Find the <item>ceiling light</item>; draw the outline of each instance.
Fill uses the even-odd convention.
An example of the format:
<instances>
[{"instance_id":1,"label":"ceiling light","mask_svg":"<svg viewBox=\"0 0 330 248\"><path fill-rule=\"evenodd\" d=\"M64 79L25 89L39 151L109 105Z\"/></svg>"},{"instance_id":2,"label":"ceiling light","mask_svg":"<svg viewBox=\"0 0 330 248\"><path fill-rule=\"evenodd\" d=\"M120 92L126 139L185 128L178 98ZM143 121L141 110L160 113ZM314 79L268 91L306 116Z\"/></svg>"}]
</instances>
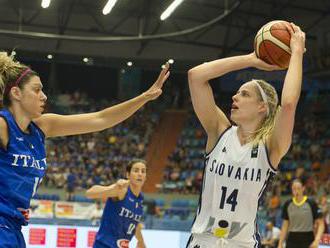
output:
<instances>
[{"instance_id":1,"label":"ceiling light","mask_svg":"<svg viewBox=\"0 0 330 248\"><path fill-rule=\"evenodd\" d=\"M116 4L117 0L108 0L107 4L104 6L103 11L102 10L103 15L106 15L110 13L115 4Z\"/></svg>"},{"instance_id":2,"label":"ceiling light","mask_svg":"<svg viewBox=\"0 0 330 248\"><path fill-rule=\"evenodd\" d=\"M48 8L50 4L51 0L42 0L41 5L42 8Z\"/></svg>"},{"instance_id":3,"label":"ceiling light","mask_svg":"<svg viewBox=\"0 0 330 248\"><path fill-rule=\"evenodd\" d=\"M163 21L169 17L173 12L184 0L174 0L165 11L161 14L160 19Z\"/></svg>"}]
</instances>

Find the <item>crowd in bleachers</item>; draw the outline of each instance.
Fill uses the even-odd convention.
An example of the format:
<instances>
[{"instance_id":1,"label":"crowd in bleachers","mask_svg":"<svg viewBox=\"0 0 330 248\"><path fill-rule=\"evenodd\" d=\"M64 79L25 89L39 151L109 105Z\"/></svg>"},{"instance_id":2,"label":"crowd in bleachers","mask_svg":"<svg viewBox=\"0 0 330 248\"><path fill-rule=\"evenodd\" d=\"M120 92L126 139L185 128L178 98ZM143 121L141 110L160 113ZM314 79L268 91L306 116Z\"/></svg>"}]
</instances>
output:
<instances>
[{"instance_id":1,"label":"crowd in bleachers","mask_svg":"<svg viewBox=\"0 0 330 248\"><path fill-rule=\"evenodd\" d=\"M95 184L101 184L106 185L112 183L117 179L125 176L123 165L133 158L144 158L149 139L155 125L158 121L161 110L153 111L152 105L149 104L126 121L110 129L100 132L69 137L62 137L47 140L47 150L49 167L45 178L42 185L48 187L64 188L67 192L67 199L71 199L75 189L85 189ZM109 103L105 101L100 101L96 102L79 93L59 95L53 102L52 107L58 113L63 113L68 114L99 110L114 103Z\"/></svg>"}]
</instances>

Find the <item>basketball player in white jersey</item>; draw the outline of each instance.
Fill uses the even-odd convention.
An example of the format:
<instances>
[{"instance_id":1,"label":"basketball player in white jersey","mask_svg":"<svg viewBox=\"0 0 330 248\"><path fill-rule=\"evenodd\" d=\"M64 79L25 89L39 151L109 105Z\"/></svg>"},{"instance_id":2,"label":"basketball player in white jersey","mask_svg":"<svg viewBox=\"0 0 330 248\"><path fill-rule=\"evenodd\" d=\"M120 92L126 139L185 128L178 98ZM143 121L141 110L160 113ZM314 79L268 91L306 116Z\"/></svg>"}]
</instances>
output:
<instances>
[{"instance_id":1,"label":"basketball player in white jersey","mask_svg":"<svg viewBox=\"0 0 330 248\"><path fill-rule=\"evenodd\" d=\"M271 179L276 173L280 160L287 152L291 143L295 112L301 90L303 53L305 49L305 33L297 26L293 24L287 26L291 34L291 57L283 87L280 108L278 104L278 97L274 87L262 80L252 80L243 84L232 98L233 100L230 118L235 125L232 125L220 108L216 106L212 90L208 81L229 72L251 67L266 70L279 70L279 67L267 64L256 57L255 53L247 55L225 58L202 64L189 70L189 86L194 109L200 121L208 136L206 150L205 164L202 188L198 211L192 229L192 234L187 245L188 248L214 248L218 247L241 248L261 247L260 239L257 228L256 216L261 197Z\"/></svg>"}]
</instances>

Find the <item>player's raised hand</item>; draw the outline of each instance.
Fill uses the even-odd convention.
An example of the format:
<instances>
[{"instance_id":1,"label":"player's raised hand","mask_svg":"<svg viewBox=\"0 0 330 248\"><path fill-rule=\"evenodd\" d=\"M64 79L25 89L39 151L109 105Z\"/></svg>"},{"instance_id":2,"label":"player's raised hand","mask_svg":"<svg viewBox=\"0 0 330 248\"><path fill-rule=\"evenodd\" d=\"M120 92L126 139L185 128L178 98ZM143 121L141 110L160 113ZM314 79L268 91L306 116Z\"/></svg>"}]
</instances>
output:
<instances>
[{"instance_id":1,"label":"player's raised hand","mask_svg":"<svg viewBox=\"0 0 330 248\"><path fill-rule=\"evenodd\" d=\"M142 94L149 100L153 100L159 97L162 93L162 89L163 85L169 76L170 74L169 67L169 63L167 62L163 67L157 79L151 87L145 92Z\"/></svg>"},{"instance_id":2,"label":"player's raised hand","mask_svg":"<svg viewBox=\"0 0 330 248\"><path fill-rule=\"evenodd\" d=\"M304 53L306 51L305 44L305 33L301 30L299 26L295 25L294 23L290 23L292 28L288 28L289 31L291 35L290 44L290 46L292 53L296 52L300 53Z\"/></svg>"},{"instance_id":3,"label":"player's raised hand","mask_svg":"<svg viewBox=\"0 0 330 248\"><path fill-rule=\"evenodd\" d=\"M126 190L128 188L130 181L128 180L123 179L119 179L116 183L116 185L117 189L121 191L122 190Z\"/></svg>"}]
</instances>

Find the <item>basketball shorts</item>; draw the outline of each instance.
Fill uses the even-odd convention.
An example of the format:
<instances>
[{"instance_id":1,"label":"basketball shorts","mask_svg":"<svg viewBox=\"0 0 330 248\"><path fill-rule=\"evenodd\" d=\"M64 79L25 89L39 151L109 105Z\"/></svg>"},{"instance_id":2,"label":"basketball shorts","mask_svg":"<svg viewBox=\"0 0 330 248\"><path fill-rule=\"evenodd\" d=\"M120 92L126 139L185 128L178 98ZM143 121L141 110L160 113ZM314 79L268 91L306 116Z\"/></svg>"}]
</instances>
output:
<instances>
[{"instance_id":1,"label":"basketball shorts","mask_svg":"<svg viewBox=\"0 0 330 248\"><path fill-rule=\"evenodd\" d=\"M224 239L220 239L215 237L210 236L201 234L192 234L187 244L186 248L248 248L261 247L261 244L256 244L256 242L245 242L247 243L237 241L237 240Z\"/></svg>"},{"instance_id":2,"label":"basketball shorts","mask_svg":"<svg viewBox=\"0 0 330 248\"><path fill-rule=\"evenodd\" d=\"M2 217L0 217L0 247L3 248L26 248L26 246L23 235L21 231L22 230L16 229L11 227L7 220Z\"/></svg>"}]
</instances>

